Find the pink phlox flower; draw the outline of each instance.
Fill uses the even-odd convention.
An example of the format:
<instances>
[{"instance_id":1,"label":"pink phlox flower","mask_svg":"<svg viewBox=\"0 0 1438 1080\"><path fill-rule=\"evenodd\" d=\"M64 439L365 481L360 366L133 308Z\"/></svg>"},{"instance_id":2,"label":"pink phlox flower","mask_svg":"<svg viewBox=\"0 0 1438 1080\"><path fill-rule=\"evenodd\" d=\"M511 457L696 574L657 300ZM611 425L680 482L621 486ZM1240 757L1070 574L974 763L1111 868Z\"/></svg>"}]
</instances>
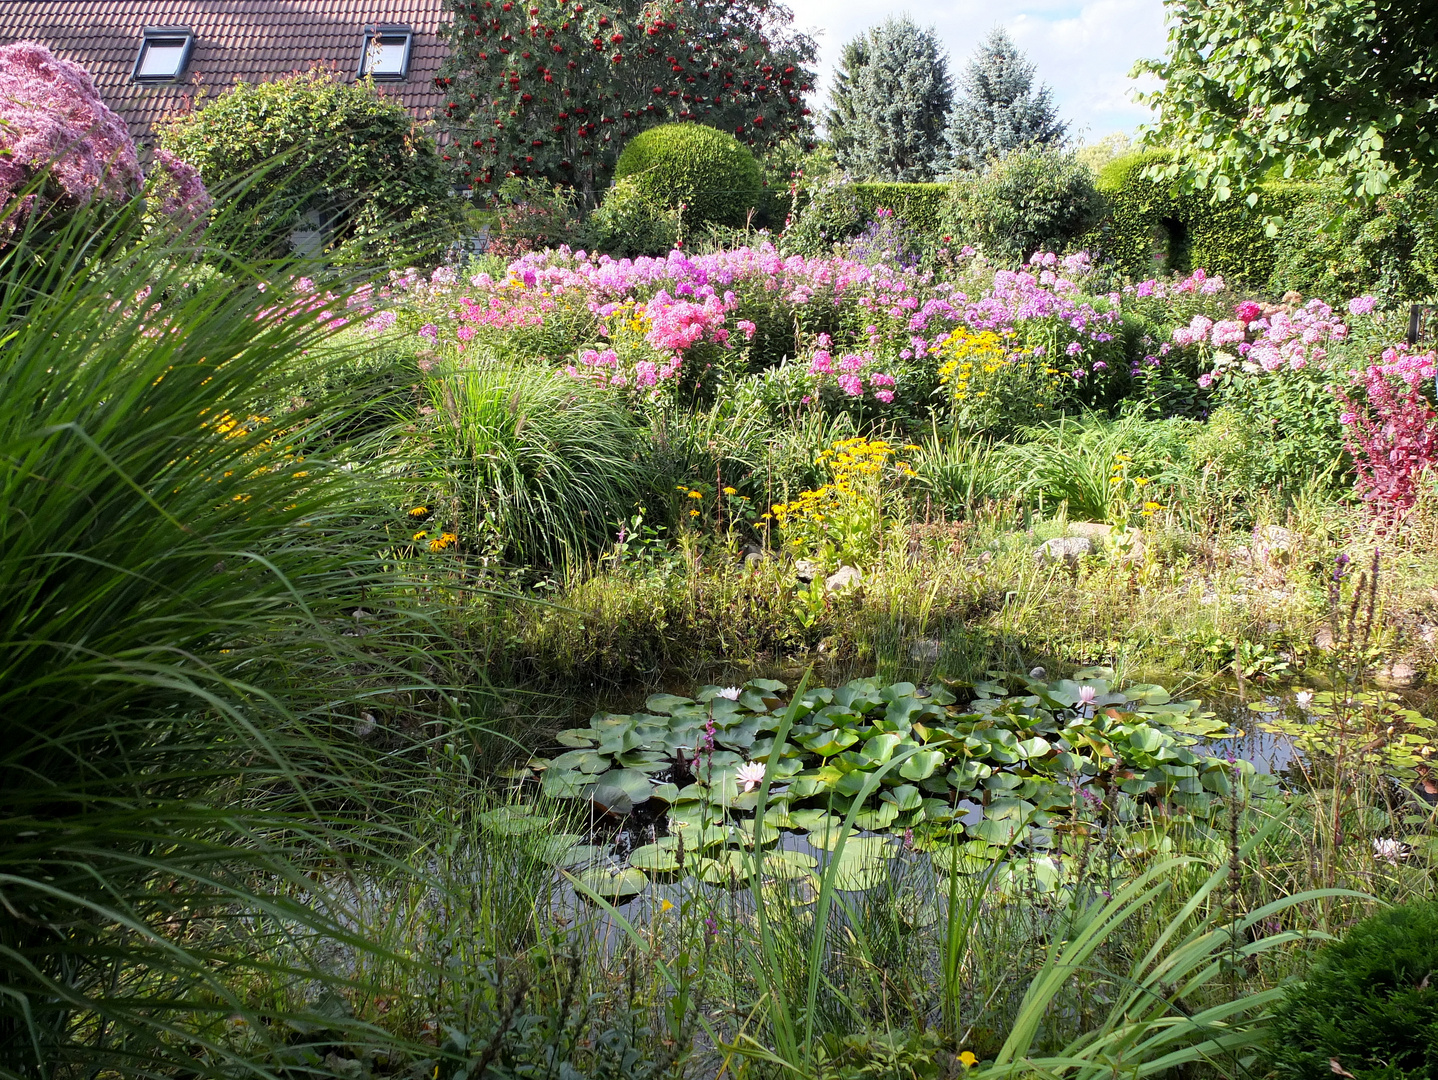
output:
<instances>
[{"instance_id":1,"label":"pink phlox flower","mask_svg":"<svg viewBox=\"0 0 1438 1080\"><path fill-rule=\"evenodd\" d=\"M862 396L863 390L862 381L858 375L850 374L839 375L838 382L840 387L847 396L854 397Z\"/></svg>"}]
</instances>

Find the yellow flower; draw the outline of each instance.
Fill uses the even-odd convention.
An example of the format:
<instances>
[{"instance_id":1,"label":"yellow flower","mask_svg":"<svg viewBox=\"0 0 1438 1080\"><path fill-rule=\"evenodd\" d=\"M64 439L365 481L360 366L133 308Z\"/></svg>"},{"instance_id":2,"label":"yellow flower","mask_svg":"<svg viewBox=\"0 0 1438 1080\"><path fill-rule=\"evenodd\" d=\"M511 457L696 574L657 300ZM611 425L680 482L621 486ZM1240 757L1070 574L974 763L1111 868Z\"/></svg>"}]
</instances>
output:
<instances>
[{"instance_id":1,"label":"yellow flower","mask_svg":"<svg viewBox=\"0 0 1438 1080\"><path fill-rule=\"evenodd\" d=\"M429 508L426 506L418 506L413 508L408 512L411 517L422 517L429 513Z\"/></svg>"},{"instance_id":2,"label":"yellow flower","mask_svg":"<svg viewBox=\"0 0 1438 1080\"><path fill-rule=\"evenodd\" d=\"M1145 477L1137 477L1132 481L1138 486L1143 486L1150 483L1150 479Z\"/></svg>"},{"instance_id":3,"label":"yellow flower","mask_svg":"<svg viewBox=\"0 0 1438 1080\"><path fill-rule=\"evenodd\" d=\"M700 511L692 509L688 512L690 517L700 516Z\"/></svg>"},{"instance_id":4,"label":"yellow flower","mask_svg":"<svg viewBox=\"0 0 1438 1080\"><path fill-rule=\"evenodd\" d=\"M692 499L702 499L703 497L702 493L696 490L692 490L688 492L688 497Z\"/></svg>"},{"instance_id":5,"label":"yellow flower","mask_svg":"<svg viewBox=\"0 0 1438 1080\"><path fill-rule=\"evenodd\" d=\"M430 540L428 547L431 552L438 552L443 550L458 540L455 534L444 532L440 536Z\"/></svg>"},{"instance_id":6,"label":"yellow flower","mask_svg":"<svg viewBox=\"0 0 1438 1080\"><path fill-rule=\"evenodd\" d=\"M979 1060L977 1056L971 1051L965 1050L958 1056L959 1062L966 1068L971 1068L977 1064Z\"/></svg>"},{"instance_id":7,"label":"yellow flower","mask_svg":"<svg viewBox=\"0 0 1438 1080\"><path fill-rule=\"evenodd\" d=\"M683 492L687 492L690 490L686 486L682 485L677 485L676 490Z\"/></svg>"},{"instance_id":8,"label":"yellow flower","mask_svg":"<svg viewBox=\"0 0 1438 1080\"><path fill-rule=\"evenodd\" d=\"M730 487L726 487L722 489L724 495L733 495L737 494L737 489Z\"/></svg>"},{"instance_id":9,"label":"yellow flower","mask_svg":"<svg viewBox=\"0 0 1438 1080\"><path fill-rule=\"evenodd\" d=\"M672 901L671 901L666 898L661 900L660 911L664 913L672 910L675 906Z\"/></svg>"},{"instance_id":10,"label":"yellow flower","mask_svg":"<svg viewBox=\"0 0 1438 1080\"><path fill-rule=\"evenodd\" d=\"M421 540L428 536L427 530L422 530L413 534L412 540L417 541Z\"/></svg>"}]
</instances>

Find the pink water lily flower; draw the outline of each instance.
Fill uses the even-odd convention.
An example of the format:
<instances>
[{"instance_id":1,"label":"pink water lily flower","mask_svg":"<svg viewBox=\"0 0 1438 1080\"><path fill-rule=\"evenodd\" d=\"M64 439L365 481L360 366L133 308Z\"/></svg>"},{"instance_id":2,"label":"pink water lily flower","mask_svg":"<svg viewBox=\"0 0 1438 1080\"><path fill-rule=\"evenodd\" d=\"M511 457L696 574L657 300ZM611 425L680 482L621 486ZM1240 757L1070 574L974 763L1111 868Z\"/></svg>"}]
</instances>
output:
<instances>
[{"instance_id":1,"label":"pink water lily flower","mask_svg":"<svg viewBox=\"0 0 1438 1080\"><path fill-rule=\"evenodd\" d=\"M1081 706L1087 706L1091 705L1095 702L1097 694L1095 689L1090 686L1085 686L1080 688L1078 696L1078 704Z\"/></svg>"},{"instance_id":2,"label":"pink water lily flower","mask_svg":"<svg viewBox=\"0 0 1438 1080\"><path fill-rule=\"evenodd\" d=\"M761 762L746 762L738 767L735 778L741 783L744 793L753 790L763 781L767 766Z\"/></svg>"}]
</instances>

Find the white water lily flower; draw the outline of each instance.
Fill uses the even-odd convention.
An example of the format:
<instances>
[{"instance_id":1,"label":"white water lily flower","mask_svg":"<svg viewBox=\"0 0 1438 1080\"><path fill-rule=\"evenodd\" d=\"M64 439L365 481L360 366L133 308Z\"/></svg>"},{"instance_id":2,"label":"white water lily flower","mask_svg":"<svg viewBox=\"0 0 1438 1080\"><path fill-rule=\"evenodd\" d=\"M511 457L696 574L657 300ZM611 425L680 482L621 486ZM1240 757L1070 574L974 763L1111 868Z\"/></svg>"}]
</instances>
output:
<instances>
[{"instance_id":1,"label":"white water lily flower","mask_svg":"<svg viewBox=\"0 0 1438 1080\"><path fill-rule=\"evenodd\" d=\"M1304 690L1296 692L1295 700L1298 707L1305 710L1312 702L1315 696L1312 691Z\"/></svg>"},{"instance_id":2,"label":"white water lily flower","mask_svg":"<svg viewBox=\"0 0 1438 1080\"><path fill-rule=\"evenodd\" d=\"M1392 838L1376 838L1372 840L1375 857L1396 865L1399 860L1408 857L1408 852L1404 843Z\"/></svg>"},{"instance_id":3,"label":"white water lily flower","mask_svg":"<svg viewBox=\"0 0 1438 1080\"><path fill-rule=\"evenodd\" d=\"M728 687L719 689L716 696L733 701L738 699L742 691L740 687Z\"/></svg>"},{"instance_id":4,"label":"white water lily flower","mask_svg":"<svg viewBox=\"0 0 1438 1080\"><path fill-rule=\"evenodd\" d=\"M765 764L761 762L746 762L738 767L736 775L737 780L743 785L743 791L747 792L756 788L764 779L766 768Z\"/></svg>"}]
</instances>

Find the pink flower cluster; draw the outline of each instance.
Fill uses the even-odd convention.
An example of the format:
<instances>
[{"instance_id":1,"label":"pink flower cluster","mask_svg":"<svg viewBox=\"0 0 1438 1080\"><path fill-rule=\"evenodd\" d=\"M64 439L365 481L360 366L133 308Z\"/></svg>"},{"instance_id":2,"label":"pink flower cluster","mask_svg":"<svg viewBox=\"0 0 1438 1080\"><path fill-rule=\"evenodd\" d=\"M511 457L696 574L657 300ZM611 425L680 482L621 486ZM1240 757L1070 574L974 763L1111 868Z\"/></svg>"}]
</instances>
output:
<instances>
[{"instance_id":1,"label":"pink flower cluster","mask_svg":"<svg viewBox=\"0 0 1438 1080\"><path fill-rule=\"evenodd\" d=\"M578 359L582 367L567 364L565 371L569 376L590 381L599 386L616 389L632 388L639 391L656 392L660 383L678 375L683 357L676 355L663 362L638 360L628 371L615 351L611 349L600 350L586 349L580 352Z\"/></svg>"},{"instance_id":2,"label":"pink flower cluster","mask_svg":"<svg viewBox=\"0 0 1438 1080\"><path fill-rule=\"evenodd\" d=\"M195 167L163 149L156 149L155 166L150 175L151 195L157 202L156 209L160 215L183 226L205 220L213 205L213 200Z\"/></svg>"},{"instance_id":3,"label":"pink flower cluster","mask_svg":"<svg viewBox=\"0 0 1438 1080\"><path fill-rule=\"evenodd\" d=\"M1171 297L1196 294L1203 295L1212 295L1222 292L1227 286L1221 275L1210 275L1201 268L1194 271L1189 275L1174 282L1168 282L1158 279L1149 279L1139 283L1124 286L1123 293L1139 298L1153 298L1166 299Z\"/></svg>"},{"instance_id":4,"label":"pink flower cluster","mask_svg":"<svg viewBox=\"0 0 1438 1080\"><path fill-rule=\"evenodd\" d=\"M835 359L832 353L832 341L828 334L820 334L817 340L818 347L811 358L806 372L815 379L814 394L820 393L829 378L833 377L840 391L847 397L858 398L864 395L866 378L875 399L887 405L894 400L896 379L891 375L876 369L876 360L872 351L845 354ZM812 400L812 394L806 401Z\"/></svg>"},{"instance_id":5,"label":"pink flower cluster","mask_svg":"<svg viewBox=\"0 0 1438 1080\"><path fill-rule=\"evenodd\" d=\"M88 73L77 65L54 56L43 46L29 42L20 42L0 47L0 205L5 205L47 167L52 181L60 190L56 201L69 206L83 205L95 198L118 201L134 196L143 182L135 147L124 121L103 103Z\"/></svg>"},{"instance_id":6,"label":"pink flower cluster","mask_svg":"<svg viewBox=\"0 0 1438 1080\"><path fill-rule=\"evenodd\" d=\"M1203 315L1195 315L1187 326L1174 329L1172 336L1175 345L1210 345L1218 349L1233 347L1244 362L1245 370L1275 372L1281 369L1300 371L1310 364L1322 365L1328 356L1324 343L1345 341L1349 333L1348 325L1334 317L1333 309L1317 299L1301 307L1262 305L1247 300L1235 306L1235 319L1215 321ZM1220 368L1199 377L1199 385L1207 389L1225 372Z\"/></svg>"},{"instance_id":7,"label":"pink flower cluster","mask_svg":"<svg viewBox=\"0 0 1438 1080\"><path fill-rule=\"evenodd\" d=\"M705 297L702 303L676 299L663 289L643 305L643 314L650 320L650 328L646 336L647 343L662 351L681 355L698 342L707 341L727 346L730 332L722 326L730 304L712 294Z\"/></svg>"}]
</instances>

